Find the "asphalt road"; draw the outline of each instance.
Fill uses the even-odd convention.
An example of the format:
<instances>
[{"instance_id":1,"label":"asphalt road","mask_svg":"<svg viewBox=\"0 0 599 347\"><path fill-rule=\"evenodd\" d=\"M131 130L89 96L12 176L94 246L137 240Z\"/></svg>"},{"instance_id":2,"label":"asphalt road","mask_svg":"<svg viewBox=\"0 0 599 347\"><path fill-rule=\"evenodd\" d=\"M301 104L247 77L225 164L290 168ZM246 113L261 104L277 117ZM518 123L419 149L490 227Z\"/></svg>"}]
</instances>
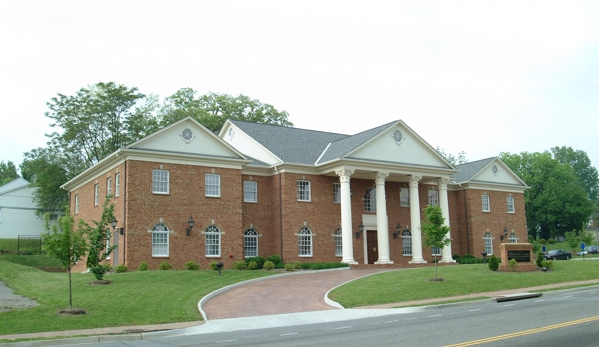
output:
<instances>
[{"instance_id":1,"label":"asphalt road","mask_svg":"<svg viewBox=\"0 0 599 347\"><path fill-rule=\"evenodd\" d=\"M560 346L595 347L599 345L599 286L580 289L552 292L538 298L498 303L490 300L480 303L466 303L422 308L415 311L369 318L275 328L234 331L215 333L199 333L190 335L164 337L148 335L144 340L95 343L89 343L84 346L112 347L135 346L145 347L164 346L308 346L347 347L356 346L425 346L454 347L483 345L488 347L509 346ZM260 317L247 318L260 321Z\"/></svg>"}]
</instances>

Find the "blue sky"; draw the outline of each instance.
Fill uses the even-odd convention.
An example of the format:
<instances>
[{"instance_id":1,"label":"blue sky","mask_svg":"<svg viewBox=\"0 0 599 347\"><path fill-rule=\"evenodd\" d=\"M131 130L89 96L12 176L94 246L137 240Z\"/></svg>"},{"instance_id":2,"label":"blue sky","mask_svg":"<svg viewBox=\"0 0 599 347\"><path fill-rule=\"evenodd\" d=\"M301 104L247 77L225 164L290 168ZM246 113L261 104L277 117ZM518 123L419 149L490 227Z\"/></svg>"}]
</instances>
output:
<instances>
[{"instance_id":1,"label":"blue sky","mask_svg":"<svg viewBox=\"0 0 599 347\"><path fill-rule=\"evenodd\" d=\"M215 92L236 95L241 93L287 111L296 127L353 134L400 118L432 145L453 154L464 151L468 160L484 159L504 152L542 151L558 145L586 151L595 167L599 166L599 148L596 144L599 103L599 2L591 1L227 1L0 1L0 118L0 160L22 163L23 153L45 145L50 129L46 103L58 93L72 95L79 89L96 83L113 81L164 97L183 87L192 87L200 93Z\"/></svg>"}]
</instances>

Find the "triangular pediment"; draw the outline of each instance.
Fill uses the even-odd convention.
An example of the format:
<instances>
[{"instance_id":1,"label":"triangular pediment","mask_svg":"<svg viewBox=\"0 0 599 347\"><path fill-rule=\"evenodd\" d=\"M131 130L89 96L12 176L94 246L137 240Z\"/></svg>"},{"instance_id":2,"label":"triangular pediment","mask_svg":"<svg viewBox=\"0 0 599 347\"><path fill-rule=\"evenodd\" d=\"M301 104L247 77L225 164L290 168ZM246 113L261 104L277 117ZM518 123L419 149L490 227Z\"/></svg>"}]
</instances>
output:
<instances>
[{"instance_id":1,"label":"triangular pediment","mask_svg":"<svg viewBox=\"0 0 599 347\"><path fill-rule=\"evenodd\" d=\"M425 141L401 120L392 124L352 151L343 157L345 158L360 159L371 161L377 161L419 166L453 169L454 168Z\"/></svg>"},{"instance_id":2,"label":"triangular pediment","mask_svg":"<svg viewBox=\"0 0 599 347\"><path fill-rule=\"evenodd\" d=\"M498 185L515 186L527 188L527 185L502 161L498 157L494 157L459 165L456 167L460 172L451 177L458 183L467 183L471 185L482 185L487 184Z\"/></svg>"},{"instance_id":3,"label":"triangular pediment","mask_svg":"<svg viewBox=\"0 0 599 347\"><path fill-rule=\"evenodd\" d=\"M127 149L131 149L160 152L196 155L202 156L238 159L246 159L243 155L191 117L187 117L126 147Z\"/></svg>"}]
</instances>

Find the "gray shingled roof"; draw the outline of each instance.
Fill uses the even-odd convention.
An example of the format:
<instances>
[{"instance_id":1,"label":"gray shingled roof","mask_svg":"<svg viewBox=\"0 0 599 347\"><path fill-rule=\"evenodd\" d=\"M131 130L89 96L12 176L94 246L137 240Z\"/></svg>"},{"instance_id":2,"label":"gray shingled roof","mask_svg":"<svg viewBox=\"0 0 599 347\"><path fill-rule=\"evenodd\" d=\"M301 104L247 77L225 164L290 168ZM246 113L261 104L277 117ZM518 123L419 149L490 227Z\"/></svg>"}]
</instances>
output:
<instances>
[{"instance_id":1,"label":"gray shingled roof","mask_svg":"<svg viewBox=\"0 0 599 347\"><path fill-rule=\"evenodd\" d=\"M304 164L313 165L330 143L349 137L348 135L317 131L287 127L261 124L246 122L235 120L231 120L232 123L278 157L284 162L289 163Z\"/></svg>"},{"instance_id":2,"label":"gray shingled roof","mask_svg":"<svg viewBox=\"0 0 599 347\"><path fill-rule=\"evenodd\" d=\"M452 180L458 183L463 182L469 181L477 174L498 157L493 157L489 158L483 159L476 161L458 165L455 166L460 172L450 176Z\"/></svg>"}]
</instances>

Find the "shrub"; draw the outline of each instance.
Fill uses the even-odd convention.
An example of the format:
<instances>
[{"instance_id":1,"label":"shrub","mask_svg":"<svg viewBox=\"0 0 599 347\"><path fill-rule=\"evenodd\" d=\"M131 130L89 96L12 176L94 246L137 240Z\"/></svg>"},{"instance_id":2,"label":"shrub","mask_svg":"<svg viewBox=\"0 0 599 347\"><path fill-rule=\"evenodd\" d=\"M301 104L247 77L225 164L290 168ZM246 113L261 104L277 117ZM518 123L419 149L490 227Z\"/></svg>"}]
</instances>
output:
<instances>
[{"instance_id":1,"label":"shrub","mask_svg":"<svg viewBox=\"0 0 599 347\"><path fill-rule=\"evenodd\" d=\"M209 265L209 267L213 270L218 270L217 262L215 261L211 261Z\"/></svg>"},{"instance_id":2,"label":"shrub","mask_svg":"<svg viewBox=\"0 0 599 347\"><path fill-rule=\"evenodd\" d=\"M516 259L512 258L512 259L508 261L508 270L511 271L516 271L518 267L518 263L517 263Z\"/></svg>"},{"instance_id":3,"label":"shrub","mask_svg":"<svg viewBox=\"0 0 599 347\"><path fill-rule=\"evenodd\" d=\"M301 263L299 262L294 262L293 265L294 269L300 269L301 267Z\"/></svg>"},{"instance_id":4,"label":"shrub","mask_svg":"<svg viewBox=\"0 0 599 347\"><path fill-rule=\"evenodd\" d=\"M123 273L128 271L128 269L126 265L124 264L118 264L114 269L116 273Z\"/></svg>"},{"instance_id":5,"label":"shrub","mask_svg":"<svg viewBox=\"0 0 599 347\"><path fill-rule=\"evenodd\" d=\"M271 270L275 268L275 264L271 261L268 261L268 260L264 263L263 268L265 270Z\"/></svg>"},{"instance_id":6,"label":"shrub","mask_svg":"<svg viewBox=\"0 0 599 347\"><path fill-rule=\"evenodd\" d=\"M190 261L185 263L185 266L187 270L199 270L199 264L197 262L193 261Z\"/></svg>"},{"instance_id":7,"label":"shrub","mask_svg":"<svg viewBox=\"0 0 599 347\"><path fill-rule=\"evenodd\" d=\"M237 261L233 263L233 268L237 270L246 270L247 268L247 263L244 261Z\"/></svg>"},{"instance_id":8,"label":"shrub","mask_svg":"<svg viewBox=\"0 0 599 347\"><path fill-rule=\"evenodd\" d=\"M277 255L272 255L266 258L267 261L271 261L275 266L277 268L281 268L283 267L283 263L281 257Z\"/></svg>"},{"instance_id":9,"label":"shrub","mask_svg":"<svg viewBox=\"0 0 599 347\"><path fill-rule=\"evenodd\" d=\"M257 268L255 269L260 269L262 268L265 261L265 258L261 257L250 257L252 258L248 258L245 260L248 266L248 269L254 270L250 268L250 263L252 262L256 262Z\"/></svg>"},{"instance_id":10,"label":"shrub","mask_svg":"<svg viewBox=\"0 0 599 347\"><path fill-rule=\"evenodd\" d=\"M147 263L148 262L141 262L138 268L139 271L147 271L149 267Z\"/></svg>"},{"instance_id":11,"label":"shrub","mask_svg":"<svg viewBox=\"0 0 599 347\"><path fill-rule=\"evenodd\" d=\"M164 260L159 264L159 269L162 270L168 270L173 268L173 267L168 261Z\"/></svg>"},{"instance_id":12,"label":"shrub","mask_svg":"<svg viewBox=\"0 0 599 347\"><path fill-rule=\"evenodd\" d=\"M495 271L497 271L499 267L499 262L498 258L494 255L492 255L489 260L489 264L488 265L490 270Z\"/></svg>"},{"instance_id":13,"label":"shrub","mask_svg":"<svg viewBox=\"0 0 599 347\"><path fill-rule=\"evenodd\" d=\"M328 269L344 267L348 267L350 265L349 264L338 262L325 262L319 263L315 262L309 263L303 263L295 262L297 263L293 263L294 268L299 268L307 270L315 270Z\"/></svg>"},{"instance_id":14,"label":"shrub","mask_svg":"<svg viewBox=\"0 0 599 347\"><path fill-rule=\"evenodd\" d=\"M539 238L539 242L541 245L545 245L546 244L546 240L542 238L540 240Z\"/></svg>"},{"instance_id":15,"label":"shrub","mask_svg":"<svg viewBox=\"0 0 599 347\"><path fill-rule=\"evenodd\" d=\"M542 263L542 267L549 269L551 269L553 266L553 260L543 260Z\"/></svg>"},{"instance_id":16,"label":"shrub","mask_svg":"<svg viewBox=\"0 0 599 347\"><path fill-rule=\"evenodd\" d=\"M259 267L258 262L254 261L250 261L248 264L247 269L251 270L255 270L259 269Z\"/></svg>"},{"instance_id":17,"label":"shrub","mask_svg":"<svg viewBox=\"0 0 599 347\"><path fill-rule=\"evenodd\" d=\"M104 273L112 271L112 266L108 263L104 263L102 264L101 265L102 269L103 267Z\"/></svg>"},{"instance_id":18,"label":"shrub","mask_svg":"<svg viewBox=\"0 0 599 347\"><path fill-rule=\"evenodd\" d=\"M288 263L287 265L286 263L284 267L286 271L293 271L295 268L294 264Z\"/></svg>"},{"instance_id":19,"label":"shrub","mask_svg":"<svg viewBox=\"0 0 599 347\"><path fill-rule=\"evenodd\" d=\"M544 260L544 256L543 252L539 252L537 256L536 263L537 267L541 268L543 267L542 263Z\"/></svg>"},{"instance_id":20,"label":"shrub","mask_svg":"<svg viewBox=\"0 0 599 347\"><path fill-rule=\"evenodd\" d=\"M556 241L552 238L549 238L548 241L549 244L554 244L555 242Z\"/></svg>"}]
</instances>

